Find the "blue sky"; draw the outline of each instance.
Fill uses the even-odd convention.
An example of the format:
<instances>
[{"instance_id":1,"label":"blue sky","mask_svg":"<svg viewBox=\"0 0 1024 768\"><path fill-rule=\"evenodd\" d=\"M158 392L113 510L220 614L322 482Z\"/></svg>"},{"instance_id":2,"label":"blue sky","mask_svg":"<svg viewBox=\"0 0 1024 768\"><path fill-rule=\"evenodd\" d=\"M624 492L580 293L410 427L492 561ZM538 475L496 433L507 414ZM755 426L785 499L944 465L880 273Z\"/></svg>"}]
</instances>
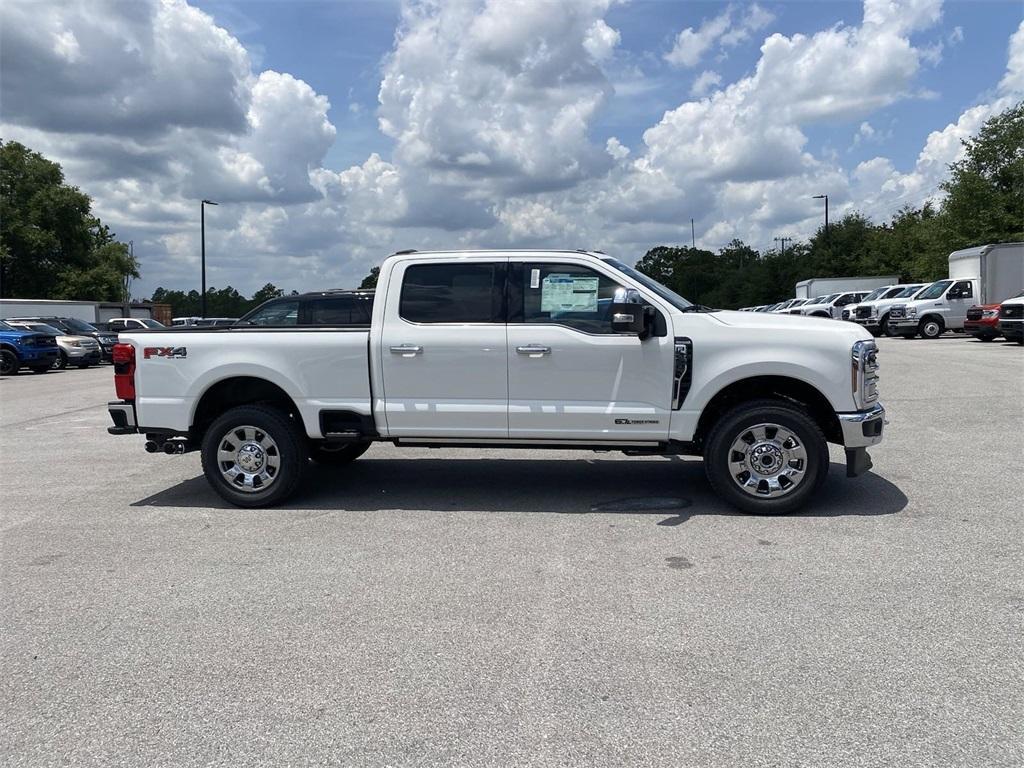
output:
<instances>
[{"instance_id":1,"label":"blue sky","mask_svg":"<svg viewBox=\"0 0 1024 768\"><path fill-rule=\"evenodd\" d=\"M599 247L631 261L653 246L688 241L690 216L696 219L699 245L716 249L736 237L764 249L778 236L807 237L820 224L820 206L810 195L829 193L835 217L856 209L882 221L904 205L935 199L947 165L985 118L1024 98L1024 25L1019 1L865 0L858 2L673 2L594 0L415 0L367 2L243 2L239 0L70 0L52 3L12 0L0 7L0 137L19 140L61 162L70 181L92 194L97 213L123 237L131 237L144 264L140 295L159 285L188 288L194 281L198 248L195 207L202 196L222 201L207 224L212 283L251 291L268 281L290 288L353 284L392 249L407 247Z\"/></svg>"}]
</instances>

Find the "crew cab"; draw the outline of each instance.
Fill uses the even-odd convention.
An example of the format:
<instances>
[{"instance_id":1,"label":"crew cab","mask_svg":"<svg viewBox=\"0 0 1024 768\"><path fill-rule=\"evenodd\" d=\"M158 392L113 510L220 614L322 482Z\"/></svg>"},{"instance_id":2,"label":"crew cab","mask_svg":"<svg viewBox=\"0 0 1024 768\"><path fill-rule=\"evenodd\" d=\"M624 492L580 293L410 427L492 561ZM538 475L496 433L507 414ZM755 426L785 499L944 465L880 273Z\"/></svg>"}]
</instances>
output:
<instances>
[{"instance_id":1,"label":"crew cab","mask_svg":"<svg viewBox=\"0 0 1024 768\"><path fill-rule=\"evenodd\" d=\"M109 405L113 435L145 434L147 451L175 454L199 449L205 477L223 498L243 508L279 504L299 487L309 460L339 466L358 458L374 440L403 446L612 450L634 455L702 455L711 485L726 501L747 512L778 515L802 507L824 481L829 465L828 442L844 447L849 477L872 467L866 448L881 441L885 412L878 400L875 341L861 327L818 319L712 310L695 305L638 271L597 251L397 252L382 263L369 325L328 322L313 325L290 322L292 312L276 314L289 324L237 325L231 328L124 331L115 351L115 384L119 400Z\"/></svg>"},{"instance_id":2,"label":"crew cab","mask_svg":"<svg viewBox=\"0 0 1024 768\"><path fill-rule=\"evenodd\" d=\"M0 375L8 376L16 374L21 368L26 367L36 373L46 373L58 358L59 352L54 336L29 330L17 328L0 320Z\"/></svg>"}]
</instances>

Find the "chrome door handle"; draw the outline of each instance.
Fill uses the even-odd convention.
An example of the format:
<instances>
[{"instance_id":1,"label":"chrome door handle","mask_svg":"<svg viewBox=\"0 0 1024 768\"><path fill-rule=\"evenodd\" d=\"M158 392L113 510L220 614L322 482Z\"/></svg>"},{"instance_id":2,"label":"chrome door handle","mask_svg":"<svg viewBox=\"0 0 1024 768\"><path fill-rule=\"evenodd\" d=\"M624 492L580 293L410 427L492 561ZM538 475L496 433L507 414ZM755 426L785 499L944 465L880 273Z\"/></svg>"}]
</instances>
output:
<instances>
[{"instance_id":1,"label":"chrome door handle","mask_svg":"<svg viewBox=\"0 0 1024 768\"><path fill-rule=\"evenodd\" d=\"M551 348L547 346L535 345L526 345L524 346L517 346L516 349L517 353L522 355L539 356L547 355L551 353Z\"/></svg>"},{"instance_id":2,"label":"chrome door handle","mask_svg":"<svg viewBox=\"0 0 1024 768\"><path fill-rule=\"evenodd\" d=\"M423 350L422 346L415 345L403 344L403 345L390 346L390 352L394 354L409 355L415 355L420 354Z\"/></svg>"}]
</instances>

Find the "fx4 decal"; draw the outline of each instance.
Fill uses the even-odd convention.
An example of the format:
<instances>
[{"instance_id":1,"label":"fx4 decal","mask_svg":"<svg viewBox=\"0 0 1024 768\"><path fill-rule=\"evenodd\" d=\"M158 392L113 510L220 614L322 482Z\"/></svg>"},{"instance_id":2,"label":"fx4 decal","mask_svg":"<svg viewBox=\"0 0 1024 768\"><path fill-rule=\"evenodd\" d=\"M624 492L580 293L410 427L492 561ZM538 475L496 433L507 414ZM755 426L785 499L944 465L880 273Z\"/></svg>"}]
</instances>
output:
<instances>
[{"instance_id":1,"label":"fx4 decal","mask_svg":"<svg viewBox=\"0 0 1024 768\"><path fill-rule=\"evenodd\" d=\"M148 347L143 349L143 355L145 359L149 359L153 357L170 358L183 358L187 357L187 347Z\"/></svg>"}]
</instances>

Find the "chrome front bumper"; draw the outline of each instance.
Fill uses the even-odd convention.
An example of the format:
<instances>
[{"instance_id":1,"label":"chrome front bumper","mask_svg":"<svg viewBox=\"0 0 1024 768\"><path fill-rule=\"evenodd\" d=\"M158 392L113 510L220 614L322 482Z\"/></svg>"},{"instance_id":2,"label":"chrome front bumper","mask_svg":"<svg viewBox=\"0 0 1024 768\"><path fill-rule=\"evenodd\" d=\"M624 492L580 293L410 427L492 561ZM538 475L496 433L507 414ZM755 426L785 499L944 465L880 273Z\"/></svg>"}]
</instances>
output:
<instances>
[{"instance_id":1,"label":"chrome front bumper","mask_svg":"<svg viewBox=\"0 0 1024 768\"><path fill-rule=\"evenodd\" d=\"M837 413L843 436L843 444L847 449L868 447L881 443L885 417L885 410L881 403L877 403L867 410L850 413Z\"/></svg>"}]
</instances>

